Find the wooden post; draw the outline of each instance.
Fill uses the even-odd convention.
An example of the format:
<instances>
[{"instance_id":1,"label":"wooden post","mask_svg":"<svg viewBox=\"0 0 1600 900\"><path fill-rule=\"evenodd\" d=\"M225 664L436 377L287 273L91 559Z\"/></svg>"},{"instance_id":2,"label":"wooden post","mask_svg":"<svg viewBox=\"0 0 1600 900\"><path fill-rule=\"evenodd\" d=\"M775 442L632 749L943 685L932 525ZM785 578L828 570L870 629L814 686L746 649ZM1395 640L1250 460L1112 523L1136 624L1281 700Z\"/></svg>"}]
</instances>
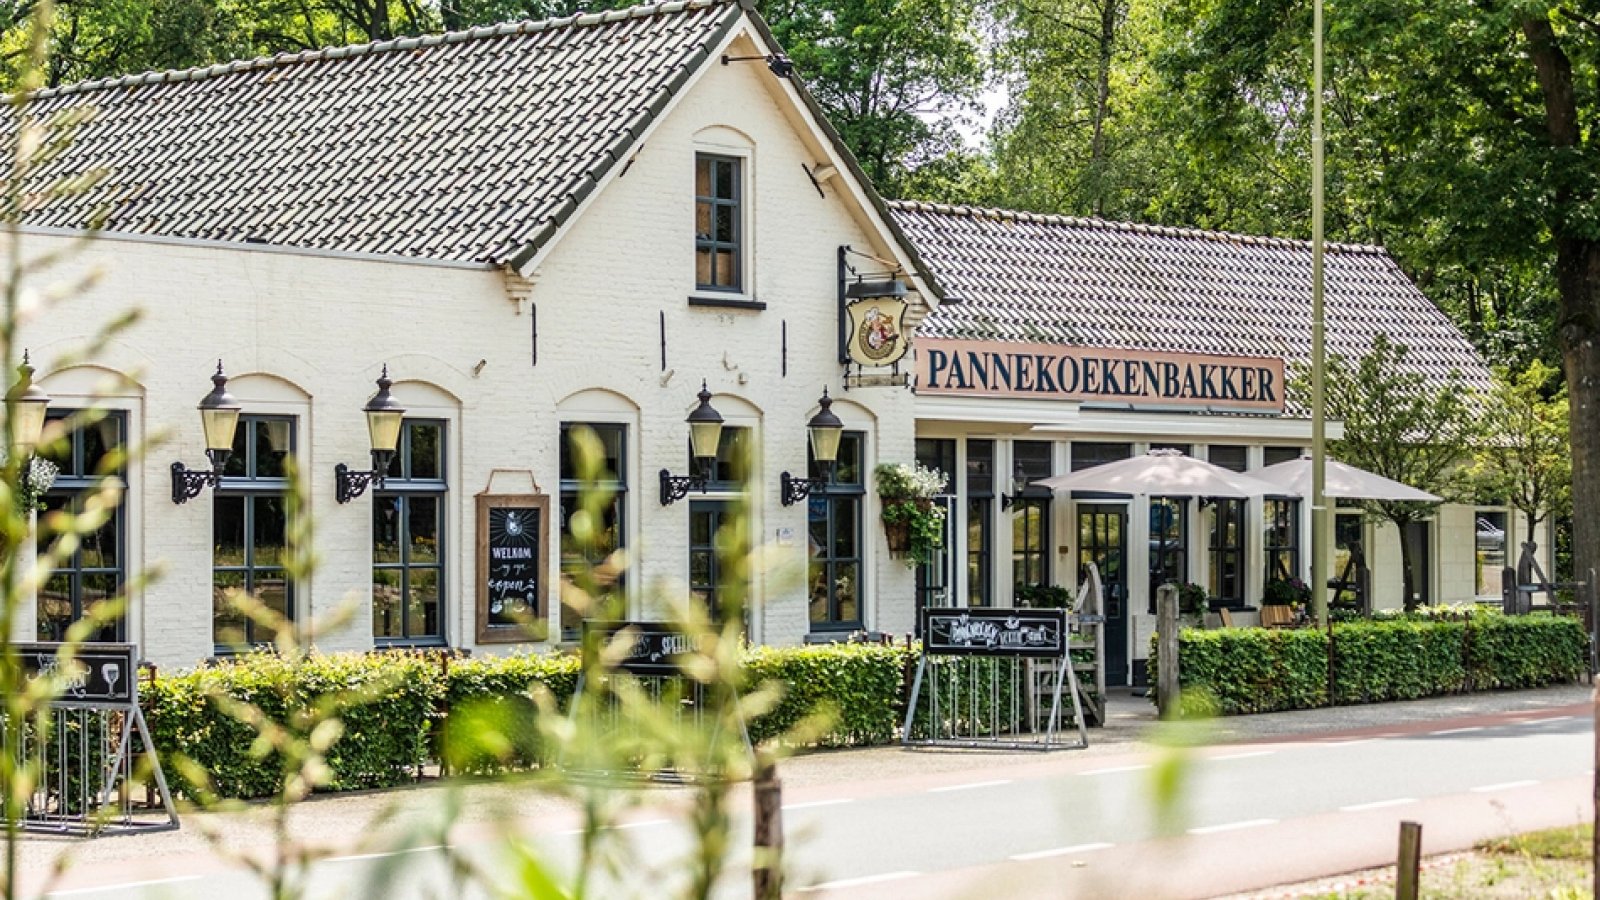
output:
<instances>
[{"instance_id":1,"label":"wooden post","mask_svg":"<svg viewBox=\"0 0 1600 900\"><path fill-rule=\"evenodd\" d=\"M1400 823L1399 842L1399 852L1397 864L1396 900L1417 900L1419 895L1420 879L1421 838L1422 827L1418 822L1404 821Z\"/></svg>"},{"instance_id":2,"label":"wooden post","mask_svg":"<svg viewBox=\"0 0 1600 900\"><path fill-rule=\"evenodd\" d=\"M752 868L754 900L782 900L782 862L783 840L781 785L775 761L763 754L758 754L752 778L752 793L754 812L753 864Z\"/></svg>"},{"instance_id":3,"label":"wooden post","mask_svg":"<svg viewBox=\"0 0 1600 900\"><path fill-rule=\"evenodd\" d=\"M1158 664L1157 702L1159 718L1174 719L1180 715L1179 690L1178 590L1175 585L1168 583L1157 588L1157 612Z\"/></svg>"}]
</instances>

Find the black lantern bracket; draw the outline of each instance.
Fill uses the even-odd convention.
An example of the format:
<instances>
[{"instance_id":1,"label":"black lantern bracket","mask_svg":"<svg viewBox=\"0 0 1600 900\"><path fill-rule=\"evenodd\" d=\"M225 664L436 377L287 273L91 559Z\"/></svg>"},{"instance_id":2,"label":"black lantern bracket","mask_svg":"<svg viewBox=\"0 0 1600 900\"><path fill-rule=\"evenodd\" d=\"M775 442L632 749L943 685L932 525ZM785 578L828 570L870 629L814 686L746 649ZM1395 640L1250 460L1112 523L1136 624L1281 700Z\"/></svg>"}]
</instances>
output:
<instances>
[{"instance_id":1,"label":"black lantern bracket","mask_svg":"<svg viewBox=\"0 0 1600 900\"><path fill-rule=\"evenodd\" d=\"M824 477L804 478L793 477L789 472L785 471L780 474L780 498L783 506L791 506L809 497L812 492L822 490L826 485L828 480Z\"/></svg>"},{"instance_id":2,"label":"black lantern bracket","mask_svg":"<svg viewBox=\"0 0 1600 900\"><path fill-rule=\"evenodd\" d=\"M660 472L660 502L663 507L685 498L691 491L708 492L709 479L705 473L677 476L670 474L668 469L663 468Z\"/></svg>"},{"instance_id":3,"label":"black lantern bracket","mask_svg":"<svg viewBox=\"0 0 1600 900\"><path fill-rule=\"evenodd\" d=\"M341 462L335 466L336 486L336 501L341 504L347 503L363 495L370 484L379 489L383 488L391 452L381 451L372 451L373 461L373 469L368 471L351 470L347 464Z\"/></svg>"},{"instance_id":4,"label":"black lantern bracket","mask_svg":"<svg viewBox=\"0 0 1600 900\"><path fill-rule=\"evenodd\" d=\"M207 487L215 487L220 483L222 465L228 454L224 451L206 450L207 456L212 465L212 470L193 470L188 468L180 461L172 463L172 499L175 504L183 504L196 497Z\"/></svg>"}]
</instances>

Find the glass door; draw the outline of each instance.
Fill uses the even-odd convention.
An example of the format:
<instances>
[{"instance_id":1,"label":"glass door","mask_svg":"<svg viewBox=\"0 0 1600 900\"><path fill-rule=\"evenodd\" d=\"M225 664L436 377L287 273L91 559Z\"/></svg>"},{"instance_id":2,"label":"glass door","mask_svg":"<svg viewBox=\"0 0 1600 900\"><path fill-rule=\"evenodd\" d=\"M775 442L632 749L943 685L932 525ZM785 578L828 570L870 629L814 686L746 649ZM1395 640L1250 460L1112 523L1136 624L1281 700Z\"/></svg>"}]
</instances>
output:
<instances>
[{"instance_id":1,"label":"glass door","mask_svg":"<svg viewBox=\"0 0 1600 900\"><path fill-rule=\"evenodd\" d=\"M1091 563L1097 566L1104 590L1104 612L1106 619L1104 631L1106 680L1108 685L1125 685L1127 681L1128 659L1127 628L1128 624L1126 554L1127 508L1121 504L1081 503L1077 504L1077 520L1079 565L1081 570Z\"/></svg>"},{"instance_id":2,"label":"glass door","mask_svg":"<svg viewBox=\"0 0 1600 900\"><path fill-rule=\"evenodd\" d=\"M691 500L689 507L690 538L689 543L689 585L692 596L704 605L713 623L723 625L730 591L737 590L743 595L740 603L746 607L745 624L747 629L749 593L747 583L741 586L729 584L730 573L725 569L724 560L733 554L743 555L748 552L748 542L742 534L742 518L734 514L734 503L724 500Z\"/></svg>"}]
</instances>

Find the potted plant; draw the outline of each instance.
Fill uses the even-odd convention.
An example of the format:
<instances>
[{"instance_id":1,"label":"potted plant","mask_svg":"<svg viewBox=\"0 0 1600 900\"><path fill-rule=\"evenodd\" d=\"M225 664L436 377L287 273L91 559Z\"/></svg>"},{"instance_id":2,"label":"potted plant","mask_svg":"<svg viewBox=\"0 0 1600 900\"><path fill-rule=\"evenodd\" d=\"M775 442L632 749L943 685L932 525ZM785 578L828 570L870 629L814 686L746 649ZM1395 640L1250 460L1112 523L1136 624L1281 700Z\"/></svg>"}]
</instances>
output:
<instances>
[{"instance_id":1,"label":"potted plant","mask_svg":"<svg viewBox=\"0 0 1600 900\"><path fill-rule=\"evenodd\" d=\"M1179 586L1178 591L1180 612L1189 615L1203 614L1207 607L1208 594L1205 588L1198 584L1190 582Z\"/></svg>"},{"instance_id":2,"label":"potted plant","mask_svg":"<svg viewBox=\"0 0 1600 900\"><path fill-rule=\"evenodd\" d=\"M882 503L882 517L890 553L906 556L908 565L927 562L943 543L945 509L933 499L944 491L948 479L943 473L917 464L882 463L874 471L876 489Z\"/></svg>"},{"instance_id":3,"label":"potted plant","mask_svg":"<svg viewBox=\"0 0 1600 900\"><path fill-rule=\"evenodd\" d=\"M1268 581L1263 588L1263 605L1302 607L1309 602L1312 593L1308 584L1296 577L1289 578L1275 578Z\"/></svg>"},{"instance_id":4,"label":"potted plant","mask_svg":"<svg viewBox=\"0 0 1600 900\"><path fill-rule=\"evenodd\" d=\"M1021 608L1042 609L1068 609L1074 597L1069 589L1059 585L1038 584L1036 585L1019 585L1015 591L1016 605Z\"/></svg>"}]
</instances>

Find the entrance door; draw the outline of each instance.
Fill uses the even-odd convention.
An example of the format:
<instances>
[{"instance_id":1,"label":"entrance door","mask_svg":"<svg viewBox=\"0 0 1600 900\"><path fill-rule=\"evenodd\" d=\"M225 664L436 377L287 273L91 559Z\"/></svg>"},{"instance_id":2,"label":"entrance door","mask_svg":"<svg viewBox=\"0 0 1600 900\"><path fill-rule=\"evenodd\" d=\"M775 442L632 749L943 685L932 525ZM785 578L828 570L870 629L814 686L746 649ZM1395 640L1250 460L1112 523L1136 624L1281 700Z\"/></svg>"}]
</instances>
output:
<instances>
[{"instance_id":1,"label":"entrance door","mask_svg":"<svg viewBox=\"0 0 1600 900\"><path fill-rule=\"evenodd\" d=\"M1431 570L1430 547L1431 522L1424 521L1409 523L1405 529L1404 537L1412 564L1412 573L1411 589L1417 605L1431 604L1432 600L1429 574Z\"/></svg>"},{"instance_id":2,"label":"entrance door","mask_svg":"<svg viewBox=\"0 0 1600 900\"><path fill-rule=\"evenodd\" d=\"M1127 508L1122 504L1081 503L1077 504L1077 524L1080 568L1093 563L1098 569L1105 593L1105 671L1108 685L1125 685L1127 681L1128 657L1127 631L1128 625L1126 553Z\"/></svg>"},{"instance_id":3,"label":"entrance door","mask_svg":"<svg viewBox=\"0 0 1600 900\"><path fill-rule=\"evenodd\" d=\"M724 500L691 500L689 507L689 586L692 596L704 604L712 621L718 625L724 622L724 606L730 598L723 595L730 589L718 550L719 534L724 528L733 529L743 528L741 521L733 515L733 504ZM742 536L731 530L719 540L735 542L724 545L725 553L742 554L748 551L747 541L738 539ZM742 602L746 608L745 626L748 626L748 583L743 590Z\"/></svg>"}]
</instances>

